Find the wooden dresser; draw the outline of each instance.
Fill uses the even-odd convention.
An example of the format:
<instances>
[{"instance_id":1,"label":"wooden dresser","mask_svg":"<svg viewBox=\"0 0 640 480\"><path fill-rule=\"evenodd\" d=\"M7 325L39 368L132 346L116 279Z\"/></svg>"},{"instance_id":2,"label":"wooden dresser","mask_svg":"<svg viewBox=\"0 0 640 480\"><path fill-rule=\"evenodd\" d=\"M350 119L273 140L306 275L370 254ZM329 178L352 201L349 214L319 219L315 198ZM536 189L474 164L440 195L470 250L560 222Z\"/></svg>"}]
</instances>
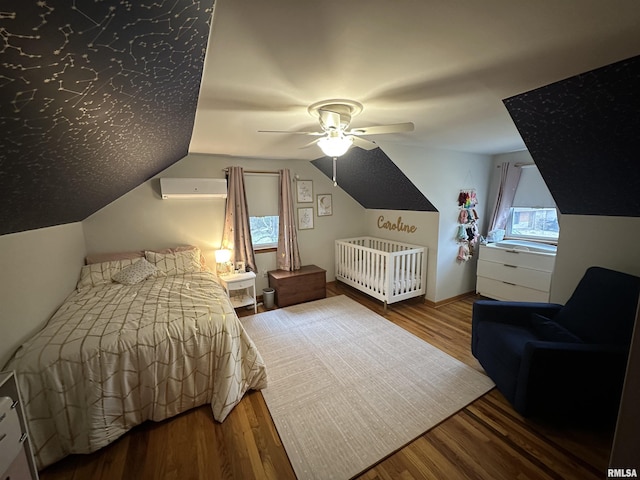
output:
<instances>
[{"instance_id":1,"label":"wooden dresser","mask_svg":"<svg viewBox=\"0 0 640 480\"><path fill-rule=\"evenodd\" d=\"M276 270L268 272L269 282L269 286L275 290L275 304L279 307L283 307L326 297L326 271L314 265L302 266L300 270L292 271Z\"/></svg>"}]
</instances>

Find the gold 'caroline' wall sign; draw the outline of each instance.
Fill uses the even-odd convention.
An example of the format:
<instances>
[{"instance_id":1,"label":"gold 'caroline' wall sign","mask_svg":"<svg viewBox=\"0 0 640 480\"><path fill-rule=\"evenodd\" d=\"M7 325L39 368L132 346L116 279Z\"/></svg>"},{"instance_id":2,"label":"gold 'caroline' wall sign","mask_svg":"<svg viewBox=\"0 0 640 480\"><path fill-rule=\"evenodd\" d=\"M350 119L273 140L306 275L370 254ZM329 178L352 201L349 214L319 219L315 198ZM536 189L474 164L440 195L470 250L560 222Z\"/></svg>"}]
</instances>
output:
<instances>
[{"instance_id":1,"label":"gold 'caroline' wall sign","mask_svg":"<svg viewBox=\"0 0 640 480\"><path fill-rule=\"evenodd\" d=\"M415 233L418 227L414 225L409 225L402 222L402 217L399 216L396 223L385 219L382 215L378 217L377 225L379 229L384 229L392 231L396 231L410 233Z\"/></svg>"}]
</instances>

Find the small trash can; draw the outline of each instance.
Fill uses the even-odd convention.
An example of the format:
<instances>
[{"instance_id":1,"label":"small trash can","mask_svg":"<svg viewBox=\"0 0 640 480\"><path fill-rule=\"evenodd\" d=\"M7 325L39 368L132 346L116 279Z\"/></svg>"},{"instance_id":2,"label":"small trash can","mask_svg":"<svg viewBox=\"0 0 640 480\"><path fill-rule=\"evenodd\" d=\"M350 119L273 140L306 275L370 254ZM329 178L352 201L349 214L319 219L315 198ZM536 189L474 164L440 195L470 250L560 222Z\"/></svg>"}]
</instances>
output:
<instances>
[{"instance_id":1,"label":"small trash can","mask_svg":"<svg viewBox=\"0 0 640 480\"><path fill-rule=\"evenodd\" d=\"M263 292L263 304L265 308L266 309L270 309L274 307L274 298L275 290L272 288L264 288L262 292Z\"/></svg>"}]
</instances>

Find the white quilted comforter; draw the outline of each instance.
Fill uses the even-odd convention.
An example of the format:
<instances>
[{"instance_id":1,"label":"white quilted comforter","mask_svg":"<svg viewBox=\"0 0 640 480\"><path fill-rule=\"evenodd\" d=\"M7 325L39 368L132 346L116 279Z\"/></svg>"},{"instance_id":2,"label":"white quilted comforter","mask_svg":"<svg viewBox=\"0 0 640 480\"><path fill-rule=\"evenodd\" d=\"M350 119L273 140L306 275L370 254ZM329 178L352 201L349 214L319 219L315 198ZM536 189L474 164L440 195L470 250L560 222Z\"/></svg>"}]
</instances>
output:
<instances>
[{"instance_id":1,"label":"white quilted comforter","mask_svg":"<svg viewBox=\"0 0 640 480\"><path fill-rule=\"evenodd\" d=\"M205 403L210 403L216 420L222 422L248 389L263 389L266 385L266 371L263 361L252 340L247 336L224 291L209 271L149 279L131 287L115 283L85 289L72 293L43 330L20 348L9 365L16 373L39 470L70 453L89 453L109 444L133 427L147 420L159 421Z\"/></svg>"}]
</instances>

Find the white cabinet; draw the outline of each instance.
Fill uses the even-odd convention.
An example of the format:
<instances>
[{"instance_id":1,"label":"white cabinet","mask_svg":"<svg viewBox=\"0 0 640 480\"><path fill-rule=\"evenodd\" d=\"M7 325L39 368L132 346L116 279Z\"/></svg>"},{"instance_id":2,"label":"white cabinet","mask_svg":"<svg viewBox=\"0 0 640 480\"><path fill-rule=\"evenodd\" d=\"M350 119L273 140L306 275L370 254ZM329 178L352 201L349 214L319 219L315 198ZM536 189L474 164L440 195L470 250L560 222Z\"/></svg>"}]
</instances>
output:
<instances>
[{"instance_id":1,"label":"white cabinet","mask_svg":"<svg viewBox=\"0 0 640 480\"><path fill-rule=\"evenodd\" d=\"M477 282L476 289L477 293L487 297L500 300L542 302L549 302L551 280L555 263L555 252L548 252L527 250L514 245L502 246L495 244L489 244L480 246L477 274Z\"/></svg>"},{"instance_id":2,"label":"white cabinet","mask_svg":"<svg viewBox=\"0 0 640 480\"><path fill-rule=\"evenodd\" d=\"M253 272L242 272L223 275L219 275L219 280L227 292L232 304L236 308L252 305L254 306L254 313L257 313L256 289L255 284L256 274Z\"/></svg>"},{"instance_id":3,"label":"white cabinet","mask_svg":"<svg viewBox=\"0 0 640 480\"><path fill-rule=\"evenodd\" d=\"M38 479L38 473L33 459L31 447L27 432L27 428L22 409L20 397L13 372L0 372L0 472L3 479Z\"/></svg>"}]
</instances>

